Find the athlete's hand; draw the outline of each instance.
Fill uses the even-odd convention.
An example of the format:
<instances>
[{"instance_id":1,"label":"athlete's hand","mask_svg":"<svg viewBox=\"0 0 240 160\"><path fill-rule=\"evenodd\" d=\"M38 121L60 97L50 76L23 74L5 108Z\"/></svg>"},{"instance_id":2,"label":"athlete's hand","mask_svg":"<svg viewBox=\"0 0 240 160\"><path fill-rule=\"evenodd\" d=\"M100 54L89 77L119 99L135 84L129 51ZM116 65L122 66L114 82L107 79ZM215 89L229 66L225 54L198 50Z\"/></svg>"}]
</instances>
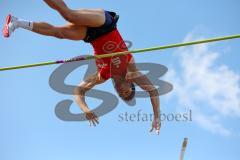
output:
<instances>
[{"instance_id":1,"label":"athlete's hand","mask_svg":"<svg viewBox=\"0 0 240 160\"><path fill-rule=\"evenodd\" d=\"M90 126L97 126L95 125L99 124L98 118L95 114L94 112L86 112L86 117L89 121Z\"/></svg>"},{"instance_id":2,"label":"athlete's hand","mask_svg":"<svg viewBox=\"0 0 240 160\"><path fill-rule=\"evenodd\" d=\"M153 132L155 129L156 134L159 135L161 126L161 122L159 118L154 118L153 122L152 123L152 127L150 131L151 132Z\"/></svg>"}]
</instances>

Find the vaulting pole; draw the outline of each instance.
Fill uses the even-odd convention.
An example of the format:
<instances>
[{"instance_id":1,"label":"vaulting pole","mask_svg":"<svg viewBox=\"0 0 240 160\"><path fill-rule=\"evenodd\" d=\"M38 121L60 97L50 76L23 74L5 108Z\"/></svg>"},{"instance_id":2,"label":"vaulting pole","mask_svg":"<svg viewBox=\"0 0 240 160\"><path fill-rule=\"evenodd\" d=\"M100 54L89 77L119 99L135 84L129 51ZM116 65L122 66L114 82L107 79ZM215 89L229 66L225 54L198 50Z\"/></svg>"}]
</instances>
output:
<instances>
[{"instance_id":1,"label":"vaulting pole","mask_svg":"<svg viewBox=\"0 0 240 160\"><path fill-rule=\"evenodd\" d=\"M240 38L240 34L236 35L234 35L222 37L215 38L202 40L189 42L173 44L168 45L164 46L159 46L150 48L138 49L129 51L119 52L112 53L99 55L89 56L79 57L71 59L55 61L44 62L40 63L32 64L17 66L10 67L0 68L0 71L13 70L18 69L35 67L51 65L56 64L68 63L76 61L81 61L86 60L103 58L115 56L125 55L131 53L131 54L147 52L152 51L169 49L170 48L175 48L180 47L193 45L207 43L219 41L234 39Z\"/></svg>"},{"instance_id":2,"label":"vaulting pole","mask_svg":"<svg viewBox=\"0 0 240 160\"><path fill-rule=\"evenodd\" d=\"M179 160L183 160L184 158L184 156L186 149L188 141L188 138L184 138L184 141L183 142L181 151L180 155Z\"/></svg>"}]
</instances>

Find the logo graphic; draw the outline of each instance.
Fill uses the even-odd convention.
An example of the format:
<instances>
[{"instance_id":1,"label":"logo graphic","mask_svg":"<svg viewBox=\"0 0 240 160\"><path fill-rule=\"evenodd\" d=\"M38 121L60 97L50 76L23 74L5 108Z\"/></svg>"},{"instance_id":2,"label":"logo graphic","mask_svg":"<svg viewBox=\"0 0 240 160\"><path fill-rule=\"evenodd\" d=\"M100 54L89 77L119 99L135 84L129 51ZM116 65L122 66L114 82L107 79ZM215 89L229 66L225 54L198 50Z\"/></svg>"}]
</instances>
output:
<instances>
[{"instance_id":1,"label":"logo graphic","mask_svg":"<svg viewBox=\"0 0 240 160\"><path fill-rule=\"evenodd\" d=\"M62 65L55 70L50 77L49 82L50 87L57 92L63 94L72 95L74 89L78 86L69 85L64 83L68 75L76 69L83 66L88 66L87 70L84 76L84 80L88 75L95 73L96 71L95 61L83 61L81 62L75 62ZM174 87L169 83L158 79L166 73L168 69L164 66L159 64L147 63L137 63L136 66L141 71L150 71L146 75L152 82L157 88L159 95L163 95L169 93ZM96 89L92 89L87 92L85 96L88 97L98 99L103 101L99 106L92 110L98 117L100 117L114 110L117 106L119 101L117 96L109 92ZM74 101L67 99L58 103L55 108L55 113L58 118L64 121L87 121L84 113L75 114L70 111L71 106ZM136 91L135 98L141 98L145 98L149 97L148 93L141 91ZM136 103L135 99L126 103L127 105L134 106Z\"/></svg>"},{"instance_id":2,"label":"logo graphic","mask_svg":"<svg viewBox=\"0 0 240 160\"><path fill-rule=\"evenodd\" d=\"M96 72L96 64L93 59L89 61L82 61L64 64L60 66L54 71L50 77L49 82L51 88L56 91L63 94L72 95L74 90L78 86L68 85L64 83L68 75L76 69L82 66L88 66L84 76L84 79L90 75ZM159 95L163 95L169 93L174 87L169 83L158 79L166 73L168 69L164 66L159 64L149 63L137 63L136 65L139 71L149 71L145 75L150 79L152 83L157 89ZM97 99L102 100L102 103L94 109L92 111L99 117L100 117L112 111L117 107L119 98L115 95L106 91L96 89L92 89L85 93L85 97L89 97ZM66 99L58 103L55 108L55 113L58 118L64 121L87 121L84 113L75 114L70 112L70 109L73 102L72 100ZM132 46L132 41L124 41L123 43L117 44L114 42L110 41L105 43L103 47L104 52L108 53L112 53L118 50L126 50ZM127 65L127 62L124 62L120 59L124 59L123 57L115 56L111 58L111 64L114 64L110 67L116 69L120 71L122 65ZM133 106L136 104L136 98L144 98L149 97L149 94L144 91L136 91L134 99L125 103L128 105ZM100 68L107 66L103 64L98 66ZM98 62L104 61L101 59L97 59Z\"/></svg>"}]
</instances>

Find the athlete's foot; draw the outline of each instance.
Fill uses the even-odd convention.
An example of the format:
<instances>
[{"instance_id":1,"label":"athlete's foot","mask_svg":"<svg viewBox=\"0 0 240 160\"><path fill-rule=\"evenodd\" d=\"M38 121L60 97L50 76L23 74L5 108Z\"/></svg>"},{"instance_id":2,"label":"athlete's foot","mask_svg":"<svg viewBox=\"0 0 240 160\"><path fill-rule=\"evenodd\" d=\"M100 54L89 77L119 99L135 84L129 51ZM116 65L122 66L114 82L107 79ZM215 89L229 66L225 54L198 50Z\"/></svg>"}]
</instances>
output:
<instances>
[{"instance_id":1,"label":"athlete's foot","mask_svg":"<svg viewBox=\"0 0 240 160\"><path fill-rule=\"evenodd\" d=\"M3 29L3 36L7 38L10 37L10 36L14 31L17 27L16 22L17 22L17 18L13 16L9 15L6 17L6 21Z\"/></svg>"}]
</instances>

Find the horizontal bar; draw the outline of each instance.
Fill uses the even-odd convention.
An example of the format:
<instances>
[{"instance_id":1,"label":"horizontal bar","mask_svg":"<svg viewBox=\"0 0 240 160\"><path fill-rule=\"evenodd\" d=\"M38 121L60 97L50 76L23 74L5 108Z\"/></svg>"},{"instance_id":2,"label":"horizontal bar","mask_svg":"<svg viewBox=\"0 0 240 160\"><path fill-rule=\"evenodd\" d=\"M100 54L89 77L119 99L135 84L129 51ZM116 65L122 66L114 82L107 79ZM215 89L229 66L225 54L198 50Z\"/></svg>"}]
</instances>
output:
<instances>
[{"instance_id":1,"label":"horizontal bar","mask_svg":"<svg viewBox=\"0 0 240 160\"><path fill-rule=\"evenodd\" d=\"M34 64L29 64L25 65L17 66L10 67L0 68L0 71L13 70L18 69L35 67L51 65L55 64L68 63L76 61L88 60L93 59L107 58L108 57L125 55L131 53L131 54L147 52L159 50L163 50L167 49L180 47L193 45L207 43L220 41L233 39L240 38L240 34L236 34L238 35L234 35L228 36L215 38L202 40L189 42L180 43L167 45L163 46L160 46L149 48L140 49L128 51L118 52L106 54L95 55L93 56L81 57L73 59L67 60L54 61L38 63Z\"/></svg>"}]
</instances>

